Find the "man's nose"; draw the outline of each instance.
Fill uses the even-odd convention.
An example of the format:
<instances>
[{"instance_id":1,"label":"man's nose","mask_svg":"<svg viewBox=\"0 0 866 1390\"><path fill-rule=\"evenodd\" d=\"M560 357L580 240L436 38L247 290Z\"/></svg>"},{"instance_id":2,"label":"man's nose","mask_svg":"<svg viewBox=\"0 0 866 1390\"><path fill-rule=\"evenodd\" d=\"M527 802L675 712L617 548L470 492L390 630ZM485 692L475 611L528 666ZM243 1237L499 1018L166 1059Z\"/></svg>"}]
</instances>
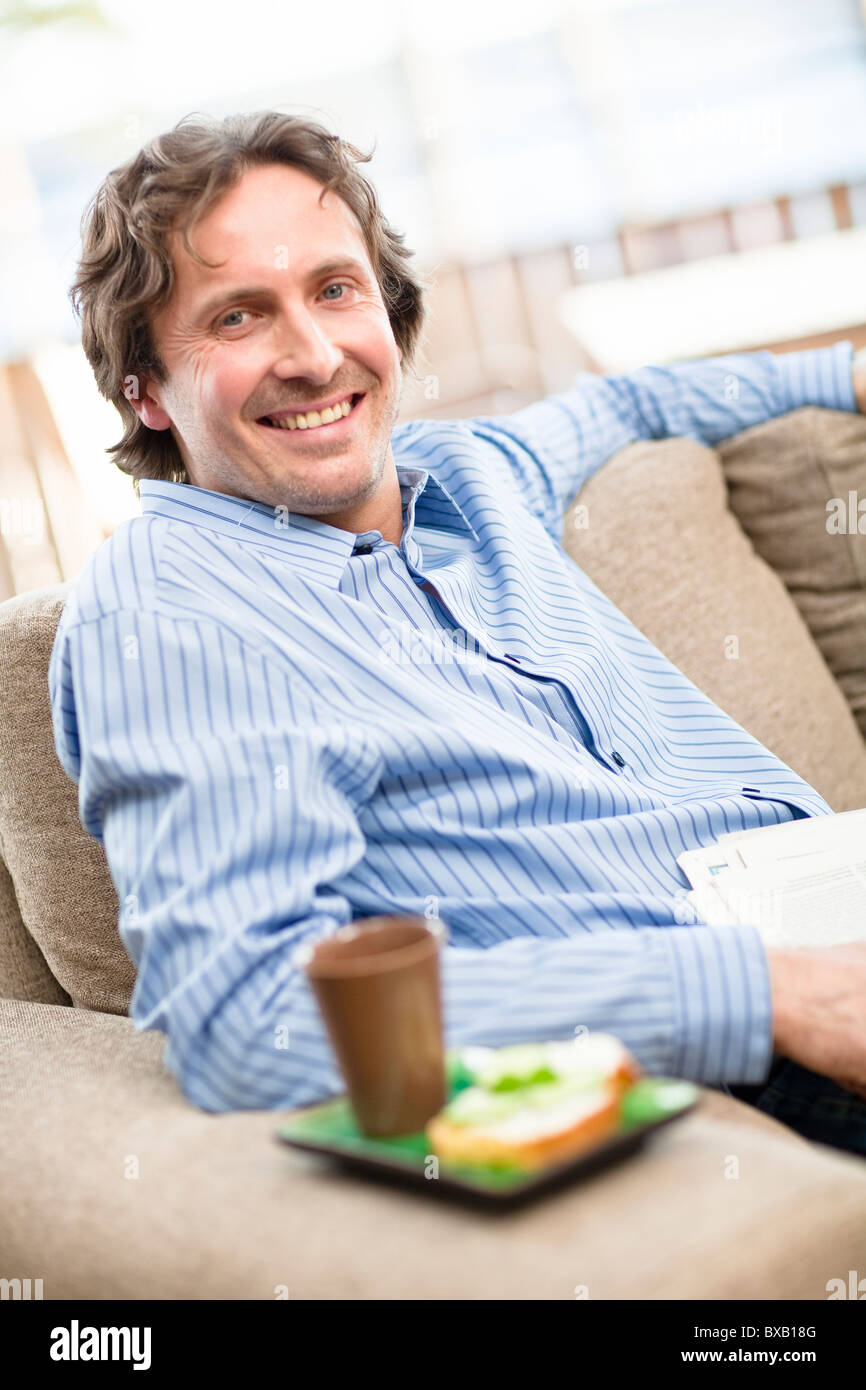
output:
<instances>
[{"instance_id":1,"label":"man's nose","mask_svg":"<svg viewBox=\"0 0 866 1390\"><path fill-rule=\"evenodd\" d=\"M280 331L279 356L273 367L275 374L284 377L302 376L326 382L330 380L343 361L343 353L332 341L312 314L304 310L296 310L285 318Z\"/></svg>"}]
</instances>

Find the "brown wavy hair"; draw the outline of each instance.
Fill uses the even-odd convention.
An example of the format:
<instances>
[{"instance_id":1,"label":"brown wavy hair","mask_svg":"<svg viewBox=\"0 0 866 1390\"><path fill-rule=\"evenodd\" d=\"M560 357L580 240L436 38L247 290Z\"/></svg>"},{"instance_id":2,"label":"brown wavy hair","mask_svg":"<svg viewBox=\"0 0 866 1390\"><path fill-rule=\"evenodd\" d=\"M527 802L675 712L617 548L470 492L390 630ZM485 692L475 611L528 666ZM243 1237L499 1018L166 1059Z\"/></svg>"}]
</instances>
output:
<instances>
[{"instance_id":1,"label":"brown wavy hair","mask_svg":"<svg viewBox=\"0 0 866 1390\"><path fill-rule=\"evenodd\" d=\"M196 114L187 115L171 130L150 141L132 159L110 172L87 206L81 222L82 251L69 295L82 328L82 345L102 395L116 406L124 425L123 438L106 450L118 467L133 477L136 489L141 477L187 483L187 473L171 430L153 431L142 423L125 394L141 376L164 382L168 374L159 356L151 328L152 318L170 299L175 281L168 237L178 231L186 252L201 265L209 264L190 244L189 236L198 221L250 168L282 163L304 170L322 184L321 198L332 189L356 216L402 358L403 373L413 367L426 312L424 293L428 286L409 264L413 254L382 213L375 189L355 166L373 158L315 121L296 115L267 111L216 119Z\"/></svg>"}]
</instances>

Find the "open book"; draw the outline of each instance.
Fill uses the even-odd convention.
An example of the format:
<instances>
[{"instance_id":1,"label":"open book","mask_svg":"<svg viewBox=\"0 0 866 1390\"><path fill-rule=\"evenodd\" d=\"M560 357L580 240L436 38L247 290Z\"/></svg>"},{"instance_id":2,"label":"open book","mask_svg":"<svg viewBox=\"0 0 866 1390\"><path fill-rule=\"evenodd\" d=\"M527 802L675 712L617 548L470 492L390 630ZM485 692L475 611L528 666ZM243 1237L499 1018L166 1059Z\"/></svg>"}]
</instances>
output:
<instances>
[{"instance_id":1,"label":"open book","mask_svg":"<svg viewBox=\"0 0 866 1390\"><path fill-rule=\"evenodd\" d=\"M866 808L858 810L797 820L723 835L713 847L684 852L676 859L693 888L686 896L700 920L711 926L755 924L768 947L786 948L830 945L866 939Z\"/></svg>"}]
</instances>

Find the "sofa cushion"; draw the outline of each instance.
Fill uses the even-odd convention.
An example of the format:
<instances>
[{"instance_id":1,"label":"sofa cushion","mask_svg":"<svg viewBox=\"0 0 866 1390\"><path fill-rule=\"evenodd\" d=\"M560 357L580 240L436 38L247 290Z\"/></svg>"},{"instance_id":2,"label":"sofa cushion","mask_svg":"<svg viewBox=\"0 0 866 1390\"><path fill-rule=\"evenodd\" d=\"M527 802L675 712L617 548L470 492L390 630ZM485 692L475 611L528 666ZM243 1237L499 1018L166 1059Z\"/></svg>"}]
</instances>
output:
<instances>
[{"instance_id":1,"label":"sofa cushion","mask_svg":"<svg viewBox=\"0 0 866 1390\"><path fill-rule=\"evenodd\" d=\"M79 821L77 787L67 777L55 754L47 674L56 626L70 586L60 585L18 596L0 605L0 822L0 839L14 884L21 916L57 983L77 1007L127 1014L136 971L118 933L118 901L102 847L85 832Z\"/></svg>"},{"instance_id":2,"label":"sofa cushion","mask_svg":"<svg viewBox=\"0 0 866 1390\"><path fill-rule=\"evenodd\" d=\"M281 1286L291 1299L574 1299L581 1285L590 1299L825 1299L828 1280L866 1269L866 1162L808 1142L741 1103L712 1091L697 1111L658 1134L639 1155L508 1213L471 1208L438 1196L364 1179L277 1143L273 1134L284 1112L254 1111L212 1116L190 1106L161 1060L162 1035L135 1031L130 1020L32 1004L0 1003L0 1105L5 1119L0 1134L0 1243L6 1275L43 1277L45 1299L274 1299Z\"/></svg>"},{"instance_id":3,"label":"sofa cushion","mask_svg":"<svg viewBox=\"0 0 866 1390\"><path fill-rule=\"evenodd\" d=\"M586 483L566 516L562 542L566 551L659 649L724 711L820 792L836 812L866 806L866 747L843 695L781 580L755 551L727 506L724 475L716 452L688 439L635 443L611 460Z\"/></svg>"},{"instance_id":4,"label":"sofa cushion","mask_svg":"<svg viewBox=\"0 0 866 1390\"><path fill-rule=\"evenodd\" d=\"M50 970L41 951L22 920L13 883L5 862L0 854L0 998L37 1001L46 1003L69 1004L69 999Z\"/></svg>"},{"instance_id":5,"label":"sofa cushion","mask_svg":"<svg viewBox=\"0 0 866 1390\"><path fill-rule=\"evenodd\" d=\"M757 551L783 579L847 699L866 739L866 416L809 407L751 429L720 446L719 452L728 482L730 505Z\"/></svg>"}]
</instances>

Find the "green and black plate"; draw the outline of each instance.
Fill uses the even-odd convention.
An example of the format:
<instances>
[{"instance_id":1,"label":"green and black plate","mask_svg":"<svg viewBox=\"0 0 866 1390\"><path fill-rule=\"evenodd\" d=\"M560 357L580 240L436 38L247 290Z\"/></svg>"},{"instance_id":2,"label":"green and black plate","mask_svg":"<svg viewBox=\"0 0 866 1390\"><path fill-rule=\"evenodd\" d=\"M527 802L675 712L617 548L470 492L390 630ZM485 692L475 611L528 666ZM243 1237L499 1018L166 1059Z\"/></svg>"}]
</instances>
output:
<instances>
[{"instance_id":1,"label":"green and black plate","mask_svg":"<svg viewBox=\"0 0 866 1390\"><path fill-rule=\"evenodd\" d=\"M619 1131L566 1161L542 1170L530 1170L514 1165L487 1166L462 1164L437 1159L424 1132L384 1139L368 1138L358 1128L347 1096L343 1095L295 1112L278 1129L275 1137L294 1148L328 1156L376 1178L424 1186L428 1192L442 1193L496 1205L513 1204L567 1182L579 1180L637 1151L654 1132L689 1113L700 1100L699 1087L675 1078L646 1077L633 1084L622 1099ZM449 1057L449 1101L462 1087Z\"/></svg>"}]
</instances>

